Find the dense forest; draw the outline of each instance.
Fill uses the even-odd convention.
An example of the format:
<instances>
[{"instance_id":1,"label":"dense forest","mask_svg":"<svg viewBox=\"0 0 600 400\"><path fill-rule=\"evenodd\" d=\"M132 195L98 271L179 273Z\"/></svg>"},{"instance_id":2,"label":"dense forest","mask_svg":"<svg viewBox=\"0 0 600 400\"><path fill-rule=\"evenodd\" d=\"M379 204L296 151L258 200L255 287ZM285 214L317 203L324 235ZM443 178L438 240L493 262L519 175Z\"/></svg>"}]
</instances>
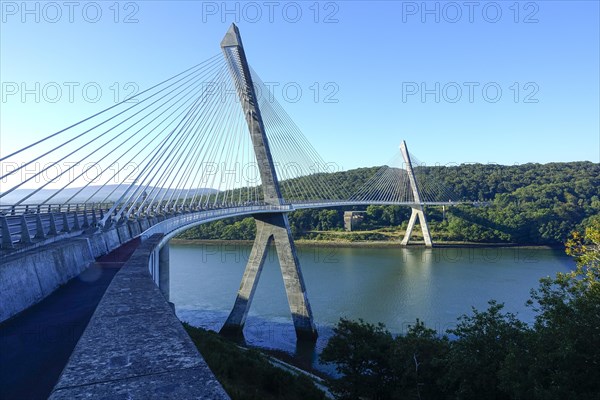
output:
<instances>
[{"instance_id":1,"label":"dense forest","mask_svg":"<svg viewBox=\"0 0 600 400\"><path fill-rule=\"evenodd\" d=\"M434 241L464 241L488 243L546 244L551 245L564 243L570 232L583 229L595 220L600 220L600 164L588 162L572 162L568 163L530 164L510 166L490 164L466 164L448 167L419 167L418 178L434 180L454 192L453 200L478 201L474 204L447 207L444 212L440 206L428 206L426 211ZM398 206L373 206L302 210L290 213L289 220L295 238L324 240L342 237L346 240L394 240L405 230L411 208ZM199 226L181 234L178 238L191 239L231 239L246 240L253 239L255 230L253 218L223 220ZM374 174L377 168L362 168L333 174L320 174L319 179L329 187L334 187L337 192L355 193ZM327 233L343 231L343 213L348 210L365 211L361 231L341 236L332 236ZM293 182L282 182L282 189L285 198L286 189ZM301 186L297 183L306 178L296 178L294 185Z\"/></svg>"}]
</instances>

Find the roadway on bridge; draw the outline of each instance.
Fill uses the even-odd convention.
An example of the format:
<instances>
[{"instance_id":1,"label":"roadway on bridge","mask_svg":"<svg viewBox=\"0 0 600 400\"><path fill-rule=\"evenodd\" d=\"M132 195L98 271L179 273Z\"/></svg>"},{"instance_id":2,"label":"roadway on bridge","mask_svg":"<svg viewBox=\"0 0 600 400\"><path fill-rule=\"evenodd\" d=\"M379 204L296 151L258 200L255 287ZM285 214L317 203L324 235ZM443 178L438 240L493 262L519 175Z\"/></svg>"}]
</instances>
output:
<instances>
[{"instance_id":1,"label":"roadway on bridge","mask_svg":"<svg viewBox=\"0 0 600 400\"><path fill-rule=\"evenodd\" d=\"M46 399L56 383L73 350L113 277L128 259L140 243L140 239L135 239L99 259L81 274L53 293L41 302L12 319L0 325L0 399Z\"/></svg>"}]
</instances>

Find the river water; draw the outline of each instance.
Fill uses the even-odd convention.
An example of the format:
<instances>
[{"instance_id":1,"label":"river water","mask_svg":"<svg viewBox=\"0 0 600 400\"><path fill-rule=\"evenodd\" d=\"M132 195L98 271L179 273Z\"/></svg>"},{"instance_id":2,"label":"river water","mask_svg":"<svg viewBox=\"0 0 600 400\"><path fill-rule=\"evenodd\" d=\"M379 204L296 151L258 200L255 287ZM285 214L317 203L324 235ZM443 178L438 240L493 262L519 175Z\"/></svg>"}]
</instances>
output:
<instances>
[{"instance_id":1,"label":"river water","mask_svg":"<svg viewBox=\"0 0 600 400\"><path fill-rule=\"evenodd\" d=\"M320 336L316 346L297 345L278 262L274 249L269 252L247 320L244 335L249 345L286 352L322 371L332 373L331 368L319 364L317 355L332 335L332 328L341 317L364 320L371 323L383 322L392 333L402 333L418 318L441 333L455 326L458 316L470 312L472 305L480 310L486 309L488 300L495 299L505 303L506 310L516 313L520 319L528 323L533 322L534 312L525 305L531 289L537 287L539 278L574 269L574 262L560 250L525 248L510 248L442 247L431 249L419 247L400 248L342 247L299 247L298 251L309 299ZM170 244L170 292L179 318L194 325L218 331L224 323L233 304L250 251L251 246L232 244Z\"/></svg>"}]
</instances>

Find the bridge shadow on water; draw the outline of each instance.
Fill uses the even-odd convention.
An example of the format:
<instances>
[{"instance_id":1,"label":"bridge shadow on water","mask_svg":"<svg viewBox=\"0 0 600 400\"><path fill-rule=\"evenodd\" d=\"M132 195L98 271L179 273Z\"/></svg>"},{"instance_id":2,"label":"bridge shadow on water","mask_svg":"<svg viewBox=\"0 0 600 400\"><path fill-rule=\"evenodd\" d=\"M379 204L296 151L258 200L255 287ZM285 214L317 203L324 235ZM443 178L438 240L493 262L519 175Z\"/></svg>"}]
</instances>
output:
<instances>
[{"instance_id":1,"label":"bridge shadow on water","mask_svg":"<svg viewBox=\"0 0 600 400\"><path fill-rule=\"evenodd\" d=\"M16 399L46 399L56 383L71 354L108 286L117 272L139 244L139 239L135 239L110 253L99 258L77 277L58 289L39 303L0 325L0 400Z\"/></svg>"}]
</instances>

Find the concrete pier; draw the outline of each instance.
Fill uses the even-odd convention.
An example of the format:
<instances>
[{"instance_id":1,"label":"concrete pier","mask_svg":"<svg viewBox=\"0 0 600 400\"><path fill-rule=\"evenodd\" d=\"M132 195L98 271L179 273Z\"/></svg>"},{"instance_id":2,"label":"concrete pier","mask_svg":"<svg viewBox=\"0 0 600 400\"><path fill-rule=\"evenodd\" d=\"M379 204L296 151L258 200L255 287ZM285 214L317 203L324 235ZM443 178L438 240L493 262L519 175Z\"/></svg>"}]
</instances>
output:
<instances>
[{"instance_id":1,"label":"concrete pier","mask_svg":"<svg viewBox=\"0 0 600 400\"><path fill-rule=\"evenodd\" d=\"M417 207L412 207L412 211L404 237L401 243L403 245L407 245L411 236L417 219L419 220L419 224L421 228L424 242L427 247L431 247L433 246L426 217L422 206L415 206Z\"/></svg>"},{"instance_id":2,"label":"concrete pier","mask_svg":"<svg viewBox=\"0 0 600 400\"><path fill-rule=\"evenodd\" d=\"M312 311L307 296L305 285L286 214L277 213L254 215L257 227L257 235L242 280L234 306L221 332L225 334L241 334L252 302L268 250L268 246L273 243L276 249L283 278L289 305L298 339L317 340L317 331L313 321Z\"/></svg>"}]
</instances>

